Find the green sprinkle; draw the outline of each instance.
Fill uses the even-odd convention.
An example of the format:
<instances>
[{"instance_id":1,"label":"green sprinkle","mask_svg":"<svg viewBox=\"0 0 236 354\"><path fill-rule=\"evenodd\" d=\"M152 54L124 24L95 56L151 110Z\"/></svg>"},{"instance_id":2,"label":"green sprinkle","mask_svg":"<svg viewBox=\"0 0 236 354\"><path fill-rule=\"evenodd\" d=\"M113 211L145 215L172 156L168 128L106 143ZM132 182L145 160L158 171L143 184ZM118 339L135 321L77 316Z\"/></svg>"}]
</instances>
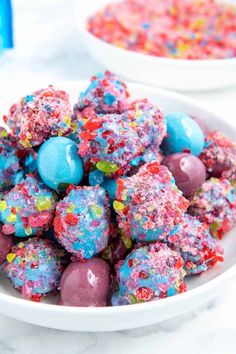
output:
<instances>
[{"instance_id":1,"label":"green sprinkle","mask_svg":"<svg viewBox=\"0 0 236 354\"><path fill-rule=\"evenodd\" d=\"M118 167L116 163L113 163L105 161L98 161L96 165L97 169L105 173L114 173L118 171Z\"/></svg>"}]
</instances>

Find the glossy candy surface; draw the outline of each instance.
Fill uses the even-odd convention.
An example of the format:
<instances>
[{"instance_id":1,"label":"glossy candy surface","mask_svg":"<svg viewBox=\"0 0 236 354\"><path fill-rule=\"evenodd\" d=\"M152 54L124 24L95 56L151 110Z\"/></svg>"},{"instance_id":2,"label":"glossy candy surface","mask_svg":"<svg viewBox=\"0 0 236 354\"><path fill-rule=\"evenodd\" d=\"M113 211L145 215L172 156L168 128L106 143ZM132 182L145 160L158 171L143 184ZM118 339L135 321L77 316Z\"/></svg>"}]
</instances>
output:
<instances>
[{"instance_id":1,"label":"glossy candy surface","mask_svg":"<svg viewBox=\"0 0 236 354\"><path fill-rule=\"evenodd\" d=\"M111 280L110 273L111 271L109 265L103 260L96 257L81 263L77 262L71 263L65 270L62 276L60 283L60 293L61 297L60 304L67 306L78 306L89 307L106 306L107 304L110 287Z\"/></svg>"},{"instance_id":2,"label":"glossy candy surface","mask_svg":"<svg viewBox=\"0 0 236 354\"><path fill-rule=\"evenodd\" d=\"M170 114L165 117L167 126L167 135L164 139L161 148L166 156L178 152L189 152L196 156L197 156L202 152L204 145L204 135L201 129L197 123L193 119L187 115L179 112L175 112Z\"/></svg>"},{"instance_id":3,"label":"glossy candy surface","mask_svg":"<svg viewBox=\"0 0 236 354\"><path fill-rule=\"evenodd\" d=\"M168 168L173 175L177 186L183 193L185 196L189 196L205 182L206 176L206 171L205 167L199 158L191 154L185 153L177 153L166 157L162 163L164 165Z\"/></svg>"},{"instance_id":4,"label":"glossy candy surface","mask_svg":"<svg viewBox=\"0 0 236 354\"><path fill-rule=\"evenodd\" d=\"M45 184L52 189L57 191L64 190L68 187L69 184L73 184L78 185L83 177L83 167L82 160L78 154L78 149L76 143L69 139L64 137L56 137L48 140L41 146L38 153L37 162L38 171L40 176Z\"/></svg>"}]
</instances>

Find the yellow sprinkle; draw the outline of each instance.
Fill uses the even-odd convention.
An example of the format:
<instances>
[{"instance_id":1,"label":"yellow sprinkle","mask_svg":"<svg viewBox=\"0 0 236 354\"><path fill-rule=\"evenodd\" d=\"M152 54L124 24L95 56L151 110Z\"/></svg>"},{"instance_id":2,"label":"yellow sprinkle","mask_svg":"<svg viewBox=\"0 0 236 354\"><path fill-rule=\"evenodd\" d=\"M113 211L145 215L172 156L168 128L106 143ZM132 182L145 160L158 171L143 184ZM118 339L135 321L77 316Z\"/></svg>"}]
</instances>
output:
<instances>
[{"instance_id":1,"label":"yellow sprinkle","mask_svg":"<svg viewBox=\"0 0 236 354\"><path fill-rule=\"evenodd\" d=\"M137 122L132 122L131 121L130 126L133 127L137 126Z\"/></svg>"},{"instance_id":2,"label":"yellow sprinkle","mask_svg":"<svg viewBox=\"0 0 236 354\"><path fill-rule=\"evenodd\" d=\"M73 132L77 130L77 123L73 122L70 124L70 128L74 131Z\"/></svg>"},{"instance_id":3,"label":"yellow sprinkle","mask_svg":"<svg viewBox=\"0 0 236 354\"><path fill-rule=\"evenodd\" d=\"M75 207L74 203L73 205L72 203L68 208L67 206L66 212L68 213L72 213L74 211Z\"/></svg>"},{"instance_id":4,"label":"yellow sprinkle","mask_svg":"<svg viewBox=\"0 0 236 354\"><path fill-rule=\"evenodd\" d=\"M16 220L17 216L15 214L11 213L12 214L9 214L7 218L6 218L8 222L14 222Z\"/></svg>"},{"instance_id":5,"label":"yellow sprinkle","mask_svg":"<svg viewBox=\"0 0 236 354\"><path fill-rule=\"evenodd\" d=\"M1 131L1 136L3 137L7 137L8 135L7 131L5 129Z\"/></svg>"},{"instance_id":6,"label":"yellow sprinkle","mask_svg":"<svg viewBox=\"0 0 236 354\"><path fill-rule=\"evenodd\" d=\"M23 242L19 242L21 243L18 243L17 247L18 245L18 248L23 248L24 247L24 243Z\"/></svg>"},{"instance_id":7,"label":"yellow sprinkle","mask_svg":"<svg viewBox=\"0 0 236 354\"><path fill-rule=\"evenodd\" d=\"M23 147L27 148L31 147L31 145L29 141L27 140L20 140L19 142Z\"/></svg>"},{"instance_id":8,"label":"yellow sprinkle","mask_svg":"<svg viewBox=\"0 0 236 354\"><path fill-rule=\"evenodd\" d=\"M50 198L46 198L38 197L36 203L36 208L40 211L42 211L50 209L50 208L52 204L52 202Z\"/></svg>"},{"instance_id":9,"label":"yellow sprinkle","mask_svg":"<svg viewBox=\"0 0 236 354\"><path fill-rule=\"evenodd\" d=\"M136 117L140 117L142 115L142 111L141 110L137 110L135 116Z\"/></svg>"},{"instance_id":10,"label":"yellow sprinkle","mask_svg":"<svg viewBox=\"0 0 236 354\"><path fill-rule=\"evenodd\" d=\"M6 210L7 206L7 204L4 200L0 200L0 211L2 211Z\"/></svg>"},{"instance_id":11,"label":"yellow sprinkle","mask_svg":"<svg viewBox=\"0 0 236 354\"><path fill-rule=\"evenodd\" d=\"M32 228L30 227L26 228L25 229L26 236L27 234L28 236L32 234Z\"/></svg>"},{"instance_id":12,"label":"yellow sprinkle","mask_svg":"<svg viewBox=\"0 0 236 354\"><path fill-rule=\"evenodd\" d=\"M123 236L121 237L124 244L127 249L130 249L132 245L132 240L125 235L121 235Z\"/></svg>"},{"instance_id":13,"label":"yellow sprinkle","mask_svg":"<svg viewBox=\"0 0 236 354\"><path fill-rule=\"evenodd\" d=\"M134 215L134 219L137 221L141 220L142 218L141 214L138 213Z\"/></svg>"},{"instance_id":14,"label":"yellow sprinkle","mask_svg":"<svg viewBox=\"0 0 236 354\"><path fill-rule=\"evenodd\" d=\"M59 127L58 131L58 135L60 138L63 134L63 132Z\"/></svg>"},{"instance_id":15,"label":"yellow sprinkle","mask_svg":"<svg viewBox=\"0 0 236 354\"><path fill-rule=\"evenodd\" d=\"M17 254L11 253L9 253L6 258L8 259L6 260L10 263L15 259L16 255Z\"/></svg>"},{"instance_id":16,"label":"yellow sprinkle","mask_svg":"<svg viewBox=\"0 0 236 354\"><path fill-rule=\"evenodd\" d=\"M65 115L65 122L68 126L69 125L71 121L69 116L67 115Z\"/></svg>"},{"instance_id":17,"label":"yellow sprinkle","mask_svg":"<svg viewBox=\"0 0 236 354\"><path fill-rule=\"evenodd\" d=\"M120 211L124 210L125 207L124 204L116 200L113 202L113 206L116 211Z\"/></svg>"}]
</instances>

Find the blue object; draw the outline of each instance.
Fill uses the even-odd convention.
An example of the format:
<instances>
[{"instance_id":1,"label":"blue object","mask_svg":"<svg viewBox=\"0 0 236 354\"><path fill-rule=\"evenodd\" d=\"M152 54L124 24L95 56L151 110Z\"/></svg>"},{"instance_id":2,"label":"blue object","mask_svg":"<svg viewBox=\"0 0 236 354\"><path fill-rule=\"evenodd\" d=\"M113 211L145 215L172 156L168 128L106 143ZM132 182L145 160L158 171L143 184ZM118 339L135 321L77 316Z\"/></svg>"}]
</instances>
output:
<instances>
[{"instance_id":1,"label":"blue object","mask_svg":"<svg viewBox=\"0 0 236 354\"><path fill-rule=\"evenodd\" d=\"M115 200L116 196L117 186L117 184L116 180L113 179L105 178L103 184L102 182L101 187L103 187L108 193L109 197L112 202Z\"/></svg>"},{"instance_id":2,"label":"blue object","mask_svg":"<svg viewBox=\"0 0 236 354\"><path fill-rule=\"evenodd\" d=\"M97 170L93 170L95 171L90 172L88 178L89 178L89 182L90 186L102 185L100 184L102 184L104 179L104 174L105 176L104 172L101 171L96 169Z\"/></svg>"},{"instance_id":3,"label":"blue object","mask_svg":"<svg viewBox=\"0 0 236 354\"><path fill-rule=\"evenodd\" d=\"M0 0L0 51L1 49L5 49L12 48L13 46L13 27L12 10L11 1L9 0Z\"/></svg>"},{"instance_id":4,"label":"blue object","mask_svg":"<svg viewBox=\"0 0 236 354\"><path fill-rule=\"evenodd\" d=\"M170 114L166 116L167 132L167 137L163 141L161 148L165 155L170 155L174 153L181 152L190 152L197 157L202 152L204 145L204 135L201 129L197 123L191 118L187 115L183 113L176 112Z\"/></svg>"},{"instance_id":5,"label":"blue object","mask_svg":"<svg viewBox=\"0 0 236 354\"><path fill-rule=\"evenodd\" d=\"M38 152L37 162L37 166L39 174L43 181L48 187L57 191L61 191L66 189L69 184L78 185L82 179L84 171L81 157L78 155L78 151L77 144L71 140L67 138L63 137L56 137L48 140L41 146Z\"/></svg>"}]
</instances>

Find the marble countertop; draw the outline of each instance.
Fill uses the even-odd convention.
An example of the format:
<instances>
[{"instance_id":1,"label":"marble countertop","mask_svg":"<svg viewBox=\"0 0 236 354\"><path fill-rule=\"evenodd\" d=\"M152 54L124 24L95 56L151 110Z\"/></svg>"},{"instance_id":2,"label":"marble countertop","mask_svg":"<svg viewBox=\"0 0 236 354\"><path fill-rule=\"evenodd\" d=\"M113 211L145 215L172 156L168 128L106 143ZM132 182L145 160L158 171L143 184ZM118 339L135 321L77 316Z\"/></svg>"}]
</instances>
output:
<instances>
[{"instance_id":1,"label":"marble countertop","mask_svg":"<svg viewBox=\"0 0 236 354\"><path fill-rule=\"evenodd\" d=\"M176 353L187 354L235 354L236 323L235 314L236 282L226 286L222 295L194 312L160 324L136 330L123 331L114 333L83 333L65 332L42 328L20 322L0 315L0 354L107 354L155 354L159 353L170 354ZM18 85L22 82L32 81L52 83L56 81L85 79L102 69L85 51L78 38L71 14L73 10L74 0L42 0L38 1L26 0L13 0L15 13L16 49L0 57L0 96L2 101L4 94L4 87ZM236 110L236 87L230 89L191 95L206 106L235 120Z\"/></svg>"}]
</instances>

